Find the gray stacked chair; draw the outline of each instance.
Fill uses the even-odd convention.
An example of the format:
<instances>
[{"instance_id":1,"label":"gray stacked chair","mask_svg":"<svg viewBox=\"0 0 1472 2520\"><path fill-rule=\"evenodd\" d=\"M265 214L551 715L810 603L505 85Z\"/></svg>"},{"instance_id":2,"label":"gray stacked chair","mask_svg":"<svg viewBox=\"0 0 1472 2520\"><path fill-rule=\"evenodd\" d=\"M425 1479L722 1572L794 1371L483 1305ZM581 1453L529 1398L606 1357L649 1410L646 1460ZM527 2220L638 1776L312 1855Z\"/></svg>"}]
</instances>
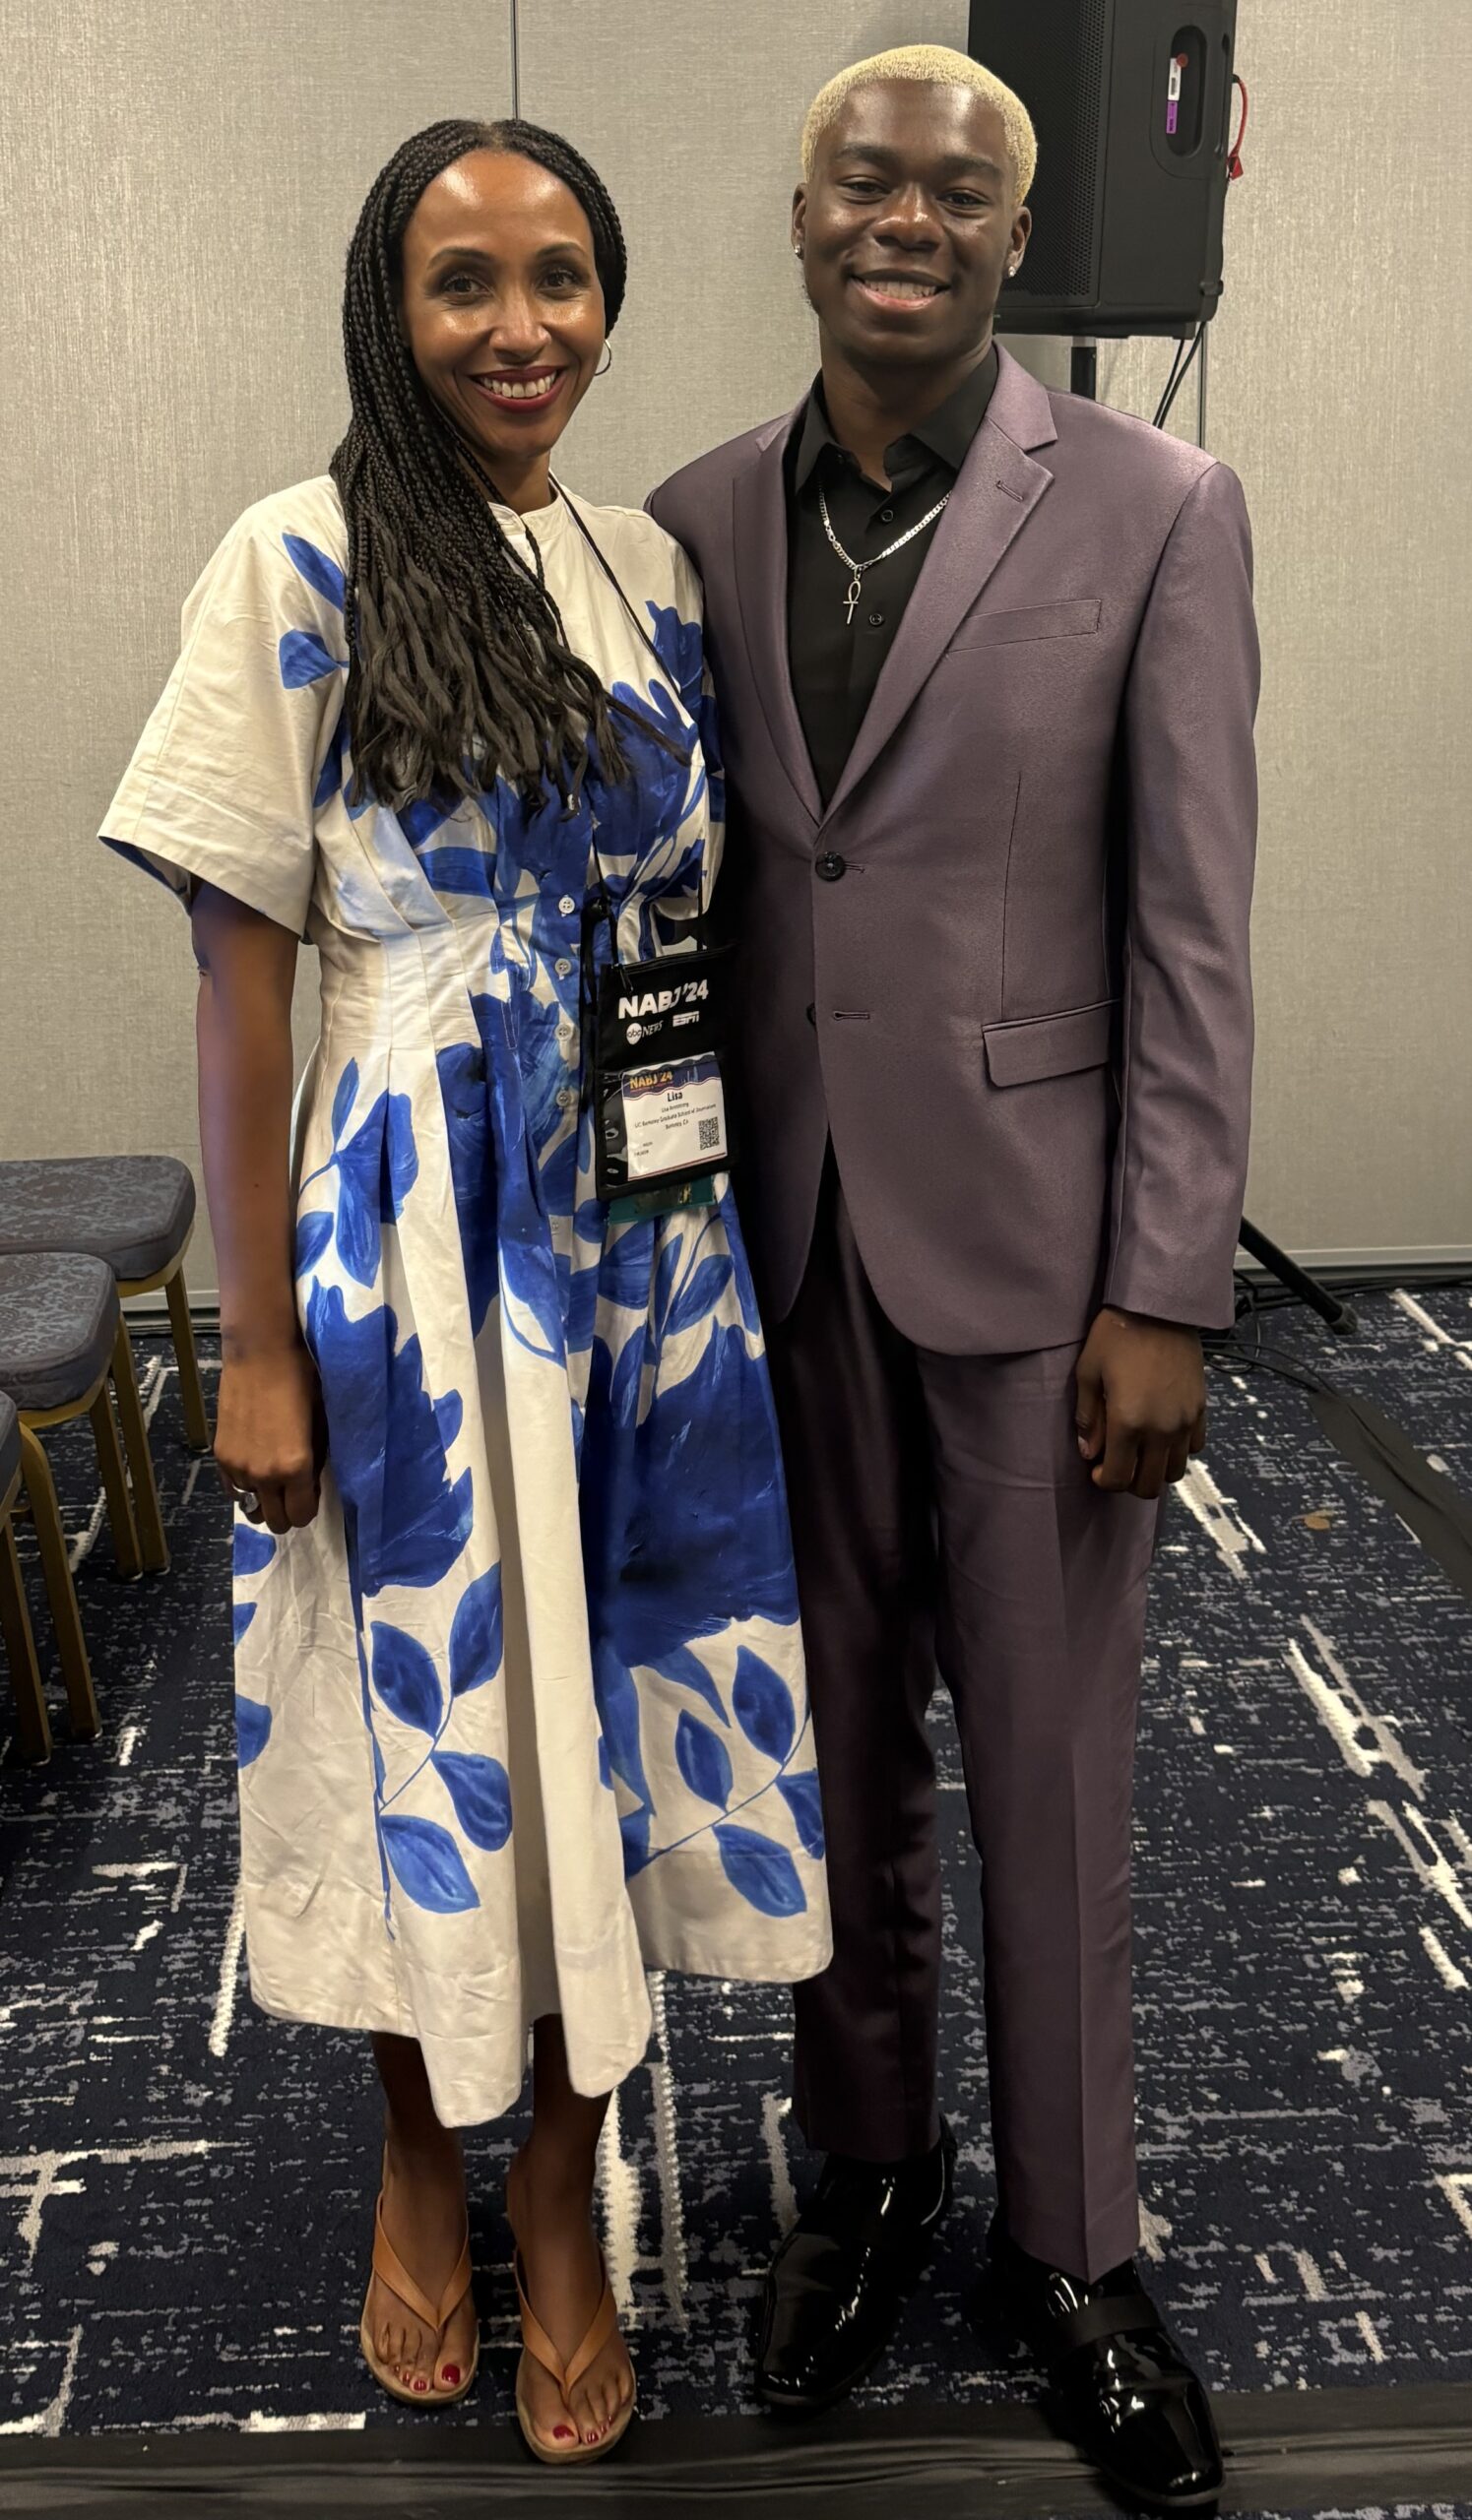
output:
<instances>
[{"instance_id":1,"label":"gray stacked chair","mask_svg":"<svg viewBox=\"0 0 1472 2520\"><path fill-rule=\"evenodd\" d=\"M121 1298L162 1290L166 1295L188 1442L198 1451L210 1448L210 1429L189 1311L183 1265L195 1223L196 1193L190 1169L177 1159L142 1155L0 1161L0 1254L86 1253L109 1266ZM143 1566L152 1572L166 1568L169 1559L127 1329L120 1319L112 1372L136 1501Z\"/></svg>"},{"instance_id":2,"label":"gray stacked chair","mask_svg":"<svg viewBox=\"0 0 1472 2520\"><path fill-rule=\"evenodd\" d=\"M0 1635L4 1638L17 1716L17 1745L22 1758L44 1761L51 1751L51 1735L16 1544L13 1520L21 1489L22 1451L18 1413L9 1396L0 1392Z\"/></svg>"},{"instance_id":3,"label":"gray stacked chair","mask_svg":"<svg viewBox=\"0 0 1472 2520\"><path fill-rule=\"evenodd\" d=\"M17 1412L21 1478L15 1510L29 1512L35 1531L74 1736L92 1737L100 1730L91 1669L53 1480L41 1438L42 1431L87 1414L93 1423L118 1569L129 1578L141 1573L141 1556L125 1467L111 1403L111 1377L122 1331L117 1286L108 1263L89 1254L46 1252L0 1256L0 1390Z\"/></svg>"}]
</instances>

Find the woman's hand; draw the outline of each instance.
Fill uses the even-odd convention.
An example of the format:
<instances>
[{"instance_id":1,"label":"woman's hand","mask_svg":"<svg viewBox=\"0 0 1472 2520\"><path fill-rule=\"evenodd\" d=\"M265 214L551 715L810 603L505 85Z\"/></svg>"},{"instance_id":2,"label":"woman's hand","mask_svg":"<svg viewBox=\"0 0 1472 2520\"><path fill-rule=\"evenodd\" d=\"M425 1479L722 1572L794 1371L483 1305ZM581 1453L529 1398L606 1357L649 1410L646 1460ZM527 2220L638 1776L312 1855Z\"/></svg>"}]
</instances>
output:
<instances>
[{"instance_id":1,"label":"woman's hand","mask_svg":"<svg viewBox=\"0 0 1472 2520\"><path fill-rule=\"evenodd\" d=\"M315 1367L304 1344L298 1340L291 1345L231 1356L228 1344L221 1377L214 1453L226 1489L254 1490L260 1500L262 1520L274 1535L310 1524L319 1509L321 1469L326 1457L325 1420Z\"/></svg>"}]
</instances>

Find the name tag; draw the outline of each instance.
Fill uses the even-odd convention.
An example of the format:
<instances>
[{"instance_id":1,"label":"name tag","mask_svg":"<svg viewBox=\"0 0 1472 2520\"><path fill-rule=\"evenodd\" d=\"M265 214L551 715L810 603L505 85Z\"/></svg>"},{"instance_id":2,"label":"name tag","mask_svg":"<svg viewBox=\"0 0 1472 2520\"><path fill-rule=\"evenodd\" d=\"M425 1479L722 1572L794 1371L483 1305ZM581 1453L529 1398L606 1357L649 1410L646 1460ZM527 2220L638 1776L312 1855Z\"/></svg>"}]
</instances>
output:
<instances>
[{"instance_id":1,"label":"name tag","mask_svg":"<svg viewBox=\"0 0 1472 2520\"><path fill-rule=\"evenodd\" d=\"M723 1165L729 1155L724 1088L717 1060L709 1056L628 1074L620 1081L629 1186L643 1186L654 1178L695 1166L705 1168Z\"/></svg>"}]
</instances>

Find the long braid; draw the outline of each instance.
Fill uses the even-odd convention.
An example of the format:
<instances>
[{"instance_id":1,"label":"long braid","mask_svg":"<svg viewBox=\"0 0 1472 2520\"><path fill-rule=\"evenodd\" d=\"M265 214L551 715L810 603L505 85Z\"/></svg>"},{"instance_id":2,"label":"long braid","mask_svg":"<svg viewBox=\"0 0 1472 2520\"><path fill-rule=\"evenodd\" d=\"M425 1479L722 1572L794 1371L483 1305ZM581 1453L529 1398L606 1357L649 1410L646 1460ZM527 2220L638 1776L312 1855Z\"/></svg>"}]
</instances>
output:
<instances>
[{"instance_id":1,"label":"long braid","mask_svg":"<svg viewBox=\"0 0 1472 2520\"><path fill-rule=\"evenodd\" d=\"M577 793L591 737L607 776L620 778L625 767L605 689L592 669L570 651L555 603L516 558L487 502L494 485L482 462L432 401L416 368L399 322L403 233L426 185L473 149L525 155L566 184L588 217L609 331L623 302L627 261L618 217L599 177L567 141L518 120L492 124L456 120L432 125L404 144L371 186L348 254L343 332L352 418L331 464L349 524L349 696L355 790L399 808L416 797L473 795L502 773L535 790L545 777L565 796Z\"/></svg>"}]
</instances>

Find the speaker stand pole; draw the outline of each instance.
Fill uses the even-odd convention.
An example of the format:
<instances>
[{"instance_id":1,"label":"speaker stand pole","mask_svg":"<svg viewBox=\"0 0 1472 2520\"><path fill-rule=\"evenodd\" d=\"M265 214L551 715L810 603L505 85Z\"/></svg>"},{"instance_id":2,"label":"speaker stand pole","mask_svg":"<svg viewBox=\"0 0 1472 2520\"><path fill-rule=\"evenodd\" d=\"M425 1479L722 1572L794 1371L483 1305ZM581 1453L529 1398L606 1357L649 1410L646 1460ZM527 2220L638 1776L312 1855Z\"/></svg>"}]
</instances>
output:
<instances>
[{"instance_id":1,"label":"speaker stand pole","mask_svg":"<svg viewBox=\"0 0 1472 2520\"><path fill-rule=\"evenodd\" d=\"M1240 1243L1254 1260L1280 1282L1294 1297L1312 1309L1336 1336L1355 1336L1361 1326L1352 1307L1332 1294L1244 1216L1240 1228ZM1098 357L1097 341L1089 337L1072 337L1070 363L1070 391L1084 399L1097 400ZM1203 337L1198 355L1201 363L1198 379L1198 443L1204 443L1206 343Z\"/></svg>"}]
</instances>

